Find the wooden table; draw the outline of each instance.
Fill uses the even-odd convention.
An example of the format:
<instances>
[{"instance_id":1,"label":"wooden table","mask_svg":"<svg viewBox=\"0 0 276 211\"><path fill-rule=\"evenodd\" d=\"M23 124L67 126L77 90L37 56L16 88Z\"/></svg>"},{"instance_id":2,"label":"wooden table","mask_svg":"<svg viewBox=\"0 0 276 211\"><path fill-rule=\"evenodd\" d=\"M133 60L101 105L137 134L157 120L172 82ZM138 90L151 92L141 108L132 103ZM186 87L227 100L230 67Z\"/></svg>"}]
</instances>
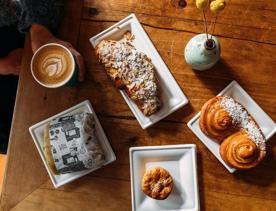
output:
<instances>
[{"instance_id":1,"label":"wooden table","mask_svg":"<svg viewBox=\"0 0 276 211\"><path fill-rule=\"evenodd\" d=\"M222 59L212 70L204 72L195 72L188 67L183 58L183 48L190 38L203 31L203 24L200 12L195 8L192 0L187 0L188 5L184 8L178 5L183 5L183 1L157 0L94 0L81 2L72 0L67 2L64 19L60 34L62 38L73 43L84 56L88 73L86 81L75 88L46 89L35 83L31 75L29 66L31 57L30 42L27 38L17 97L8 153L8 160L1 202L1 210L65 210L131 210L130 179L128 149L133 146L195 143L197 145L199 190L201 210L276 210L276 181L275 156L276 152L275 137L270 138L267 157L261 165L250 171L230 174L188 128L186 124L200 109L204 102L215 95L235 78L243 87L272 118L276 120L276 56L276 0L270 0L231 0L224 12L220 15L215 30L215 35L219 36L222 47ZM103 69L98 63L88 39L133 12L136 13L140 21L191 103L147 130L142 130L118 91L112 86ZM29 126L87 99L92 102L108 138L117 156L117 161L72 183L58 189L54 189L28 131Z\"/></svg>"}]
</instances>

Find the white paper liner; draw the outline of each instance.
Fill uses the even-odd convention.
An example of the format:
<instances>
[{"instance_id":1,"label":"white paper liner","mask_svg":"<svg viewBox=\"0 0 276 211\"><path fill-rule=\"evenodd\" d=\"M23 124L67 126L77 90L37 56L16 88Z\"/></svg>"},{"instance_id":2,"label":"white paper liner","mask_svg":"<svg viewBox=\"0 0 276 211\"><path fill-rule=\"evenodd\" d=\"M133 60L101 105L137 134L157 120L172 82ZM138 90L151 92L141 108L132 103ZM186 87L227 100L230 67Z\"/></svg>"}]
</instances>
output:
<instances>
[{"instance_id":1,"label":"white paper liner","mask_svg":"<svg viewBox=\"0 0 276 211\"><path fill-rule=\"evenodd\" d=\"M94 122L93 115L88 113L82 113L74 115L61 117L55 119L50 122L49 132L50 142L52 150L52 154L55 165L57 170L60 174L79 171L93 168L102 166L105 162L104 155L103 151L95 135L95 127Z\"/></svg>"}]
</instances>

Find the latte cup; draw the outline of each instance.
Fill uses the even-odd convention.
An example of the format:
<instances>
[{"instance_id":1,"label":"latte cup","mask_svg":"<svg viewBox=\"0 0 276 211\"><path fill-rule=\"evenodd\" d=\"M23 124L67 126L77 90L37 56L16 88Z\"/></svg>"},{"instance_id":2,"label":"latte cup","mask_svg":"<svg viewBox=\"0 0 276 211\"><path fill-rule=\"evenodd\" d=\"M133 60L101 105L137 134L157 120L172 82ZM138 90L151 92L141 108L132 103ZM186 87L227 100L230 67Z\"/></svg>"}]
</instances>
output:
<instances>
[{"instance_id":1,"label":"latte cup","mask_svg":"<svg viewBox=\"0 0 276 211\"><path fill-rule=\"evenodd\" d=\"M45 87L50 88L56 88L66 86L72 87L77 85L78 67L73 55L65 46L55 43L49 43L40 47L34 54L31 61L31 71L34 78L39 84Z\"/></svg>"}]
</instances>

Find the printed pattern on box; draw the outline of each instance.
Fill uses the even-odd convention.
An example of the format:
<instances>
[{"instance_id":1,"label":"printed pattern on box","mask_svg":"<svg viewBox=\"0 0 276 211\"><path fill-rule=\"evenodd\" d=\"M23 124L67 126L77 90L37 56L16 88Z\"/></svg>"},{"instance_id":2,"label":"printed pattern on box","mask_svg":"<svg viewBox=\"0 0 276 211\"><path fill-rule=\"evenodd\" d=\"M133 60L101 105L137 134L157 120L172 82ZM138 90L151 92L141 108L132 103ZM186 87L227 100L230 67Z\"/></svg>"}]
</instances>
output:
<instances>
[{"instance_id":1,"label":"printed pattern on box","mask_svg":"<svg viewBox=\"0 0 276 211\"><path fill-rule=\"evenodd\" d=\"M95 125L93 115L88 113L82 113L74 115L57 118L50 122L49 133L50 140L52 152L53 157L56 168L59 173L66 173L78 171L95 168L102 166L105 161L104 154L102 148L97 139L95 132Z\"/></svg>"}]
</instances>

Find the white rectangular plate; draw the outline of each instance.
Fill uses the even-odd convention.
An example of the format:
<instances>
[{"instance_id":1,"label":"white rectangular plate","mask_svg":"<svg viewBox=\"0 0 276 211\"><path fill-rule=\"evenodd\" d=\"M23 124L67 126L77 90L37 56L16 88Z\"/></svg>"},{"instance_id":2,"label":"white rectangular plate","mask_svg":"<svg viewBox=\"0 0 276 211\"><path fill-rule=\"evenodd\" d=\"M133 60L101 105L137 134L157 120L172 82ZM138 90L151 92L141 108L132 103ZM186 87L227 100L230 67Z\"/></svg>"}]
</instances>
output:
<instances>
[{"instance_id":1,"label":"white rectangular plate","mask_svg":"<svg viewBox=\"0 0 276 211\"><path fill-rule=\"evenodd\" d=\"M93 108L88 100L83 102L60 113L45 120L34 125L29 128L29 131L37 148L43 162L46 168L52 182L55 188L57 188L63 185L79 178L95 170L99 168L97 168L70 173L65 174L57 175L52 174L46 162L46 158L45 158L43 150L44 134L44 129L47 124L53 119L59 117L67 115L71 115L79 113L86 112L93 114L95 122L96 130L96 135L104 151L106 161L104 165L106 165L116 160L116 157L104 132L97 117Z\"/></svg>"},{"instance_id":2,"label":"white rectangular plate","mask_svg":"<svg viewBox=\"0 0 276 211\"><path fill-rule=\"evenodd\" d=\"M126 32L129 31L135 36L133 43L137 50L143 52L149 56L155 66L161 92L161 98L163 106L158 112L154 114L149 117L144 116L143 114L136 105L127 95L124 91L120 91L123 97L127 103L143 129L144 129L154 124L188 103L188 100L180 88L166 65L155 48L145 31L134 14L132 14L127 17L121 21L107 29L95 36L89 39L91 43L94 48L99 42L105 39L121 40Z\"/></svg>"},{"instance_id":3,"label":"white rectangular plate","mask_svg":"<svg viewBox=\"0 0 276 211\"><path fill-rule=\"evenodd\" d=\"M195 211L199 210L199 202L198 189L196 165L196 145L192 144L185 145L173 145L141 147L134 147L129 149L130 159L131 187L132 201L132 211L150 211L154 210L173 211ZM142 178L146 170L157 166L162 167L169 171L173 179L174 185L171 193L166 200L156 200L149 197L144 194L141 188L141 184Z\"/></svg>"},{"instance_id":4,"label":"white rectangular plate","mask_svg":"<svg viewBox=\"0 0 276 211\"><path fill-rule=\"evenodd\" d=\"M260 108L257 104L247 93L236 81L232 81L229 85L218 94L218 96L227 95L231 97L243 105L254 118L259 125L266 139L267 140L275 134L276 130L276 125L272 119ZM200 112L188 122L188 126L196 135L207 147L216 157L228 170L229 172L233 173L237 170L231 167L224 162L221 157L219 151L220 144L218 144L215 140L208 137L202 132L199 126L199 122Z\"/></svg>"}]
</instances>

